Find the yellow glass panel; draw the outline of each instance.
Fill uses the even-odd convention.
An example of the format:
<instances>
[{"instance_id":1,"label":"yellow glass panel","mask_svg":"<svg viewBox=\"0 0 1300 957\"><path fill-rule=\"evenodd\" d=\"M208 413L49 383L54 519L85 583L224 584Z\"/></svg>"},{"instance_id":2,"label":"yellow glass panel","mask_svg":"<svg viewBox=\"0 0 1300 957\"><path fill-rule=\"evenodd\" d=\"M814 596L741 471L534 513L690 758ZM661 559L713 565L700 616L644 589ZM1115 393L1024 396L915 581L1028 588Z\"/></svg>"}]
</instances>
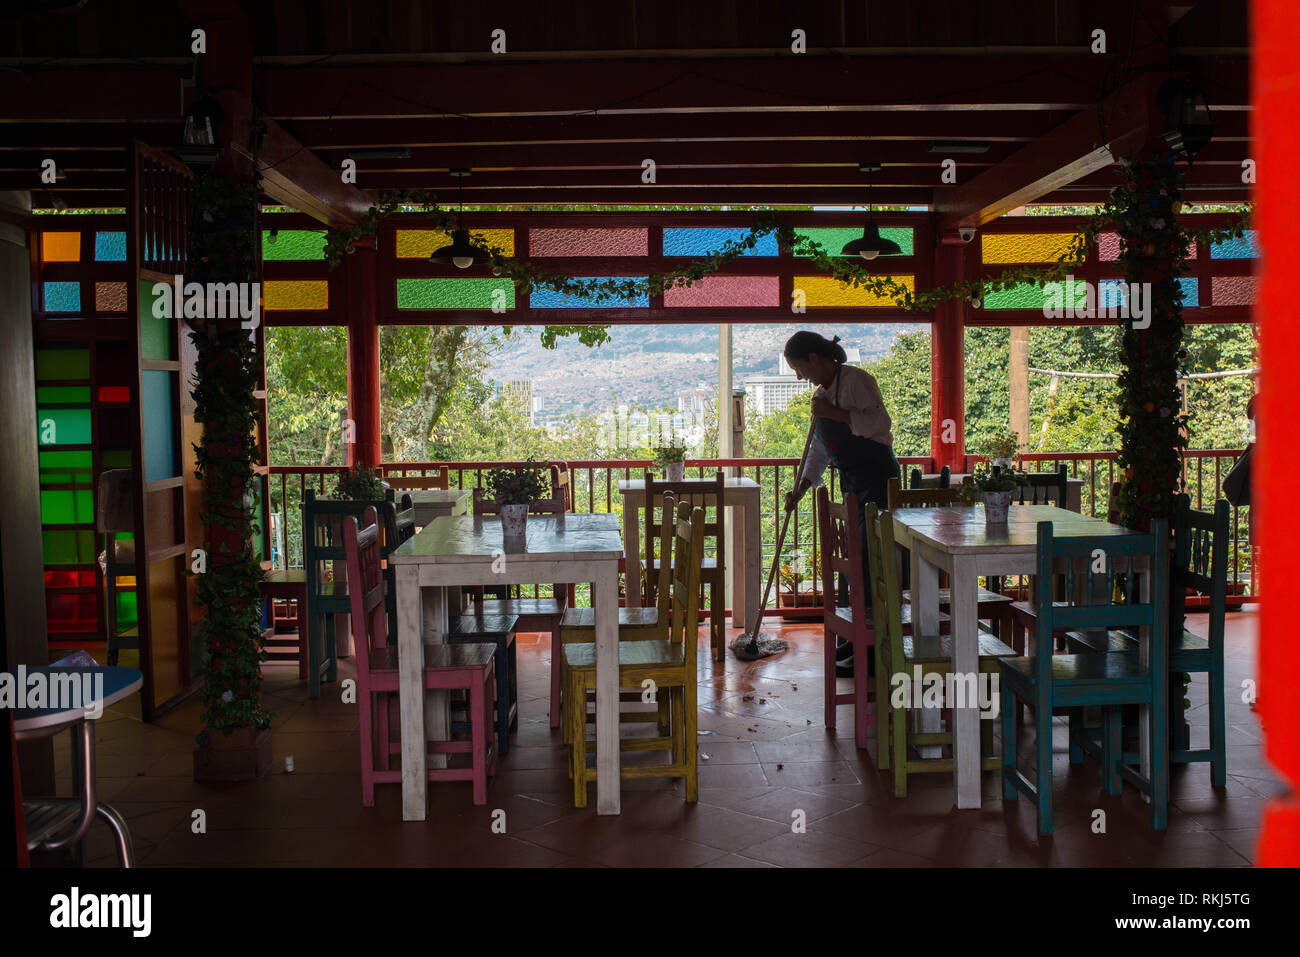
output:
<instances>
[{"instance_id":1,"label":"yellow glass panel","mask_svg":"<svg viewBox=\"0 0 1300 957\"><path fill-rule=\"evenodd\" d=\"M1069 252L1072 241L1077 234L1067 233L1019 233L1015 234L984 234L981 238L983 263L1053 263Z\"/></svg>"},{"instance_id":2,"label":"yellow glass panel","mask_svg":"<svg viewBox=\"0 0 1300 957\"><path fill-rule=\"evenodd\" d=\"M328 282L324 280L286 280L265 282L263 286L263 310L323 310L328 308Z\"/></svg>"},{"instance_id":3,"label":"yellow glass panel","mask_svg":"<svg viewBox=\"0 0 1300 957\"><path fill-rule=\"evenodd\" d=\"M869 289L850 286L830 276L820 275L816 276L794 276L793 289L804 291L808 307L886 307L897 306L892 296L879 294ZM891 277L910 291L914 291L914 277L901 275Z\"/></svg>"},{"instance_id":4,"label":"yellow glass panel","mask_svg":"<svg viewBox=\"0 0 1300 957\"><path fill-rule=\"evenodd\" d=\"M80 244L81 236L80 232L71 231L67 232L42 232L42 257L44 262L80 262Z\"/></svg>"},{"instance_id":5,"label":"yellow glass panel","mask_svg":"<svg viewBox=\"0 0 1300 957\"><path fill-rule=\"evenodd\" d=\"M418 230L398 229L396 239L396 258L427 258L437 249L452 242L450 234L444 230ZM494 247L500 248L506 256L514 256L514 229L483 229L470 231L471 240L487 249Z\"/></svg>"}]
</instances>

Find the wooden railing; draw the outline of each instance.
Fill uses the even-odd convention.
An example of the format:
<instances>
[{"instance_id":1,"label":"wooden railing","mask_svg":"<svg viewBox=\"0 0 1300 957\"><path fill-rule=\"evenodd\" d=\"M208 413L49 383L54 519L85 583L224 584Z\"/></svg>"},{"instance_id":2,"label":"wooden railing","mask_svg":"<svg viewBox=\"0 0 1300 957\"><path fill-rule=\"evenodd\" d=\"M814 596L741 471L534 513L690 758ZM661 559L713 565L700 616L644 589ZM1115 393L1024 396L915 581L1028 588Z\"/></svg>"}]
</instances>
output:
<instances>
[{"instance_id":1,"label":"wooden railing","mask_svg":"<svg viewBox=\"0 0 1300 957\"><path fill-rule=\"evenodd\" d=\"M782 515L784 493L793 487L798 460L794 458L737 458L729 459L687 459L687 475L708 476L720 469L757 481L760 486L763 574L770 568ZM270 467L271 510L284 515L285 549L278 561L292 567L301 566L300 504L305 487L329 493L343 466L276 465ZM623 513L618 481L640 477L654 465L650 460L570 460L574 511L581 513ZM1082 511L1103 518L1108 509L1110 488L1118 472L1115 452L1043 452L1024 454L1022 460L1036 470L1054 470L1064 463L1069 475L1082 481ZM814 495L807 495L793 517L782 552L784 564L802 563L805 613L792 608L784 612L796 617L820 615L821 577L814 562L821 546L813 510ZM1238 450L1190 450L1184 453L1183 482L1195 508L1211 508L1221 493L1222 480L1242 452ZM1233 508L1228 594L1238 603L1253 598L1256 569L1248 531L1248 508ZM445 468L451 488L482 488L488 471L496 466L525 464L502 461L385 463L411 476ZM910 456L899 459L905 477L912 467L930 468L931 458ZM775 593L793 594L787 583L774 586L773 609L780 605ZM834 470L827 471L833 495L837 493ZM983 457L967 456L968 467Z\"/></svg>"}]
</instances>

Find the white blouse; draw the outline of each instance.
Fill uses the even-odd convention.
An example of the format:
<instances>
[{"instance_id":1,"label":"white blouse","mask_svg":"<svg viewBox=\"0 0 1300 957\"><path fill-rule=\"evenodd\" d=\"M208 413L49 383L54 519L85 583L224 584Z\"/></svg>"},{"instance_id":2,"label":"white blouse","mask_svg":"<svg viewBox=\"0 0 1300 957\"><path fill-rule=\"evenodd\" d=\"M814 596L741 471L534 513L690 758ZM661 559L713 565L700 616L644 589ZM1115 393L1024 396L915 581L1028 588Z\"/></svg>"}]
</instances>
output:
<instances>
[{"instance_id":1,"label":"white blouse","mask_svg":"<svg viewBox=\"0 0 1300 957\"><path fill-rule=\"evenodd\" d=\"M841 364L837 378L829 387L817 387L813 398L823 398L850 412L850 428L853 434L893 447L892 421L885 408L882 395L873 376L861 368ZM820 486L829 460L829 454L819 436L814 433L810 444L803 474L814 487Z\"/></svg>"}]
</instances>

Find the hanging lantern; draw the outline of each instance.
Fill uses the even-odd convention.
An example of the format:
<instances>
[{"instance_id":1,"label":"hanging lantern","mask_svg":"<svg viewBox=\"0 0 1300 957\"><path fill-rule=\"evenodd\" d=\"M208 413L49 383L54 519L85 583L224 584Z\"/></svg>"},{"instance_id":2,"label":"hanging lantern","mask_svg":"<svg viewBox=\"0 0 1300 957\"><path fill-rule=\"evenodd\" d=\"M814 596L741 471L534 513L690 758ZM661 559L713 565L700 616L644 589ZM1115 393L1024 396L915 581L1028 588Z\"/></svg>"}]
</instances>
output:
<instances>
[{"instance_id":1,"label":"hanging lantern","mask_svg":"<svg viewBox=\"0 0 1300 957\"><path fill-rule=\"evenodd\" d=\"M1170 126L1162 135L1172 150L1190 160L1212 140L1215 130L1209 106L1203 93L1186 80L1170 79L1161 86L1157 94L1159 103L1169 120Z\"/></svg>"},{"instance_id":2,"label":"hanging lantern","mask_svg":"<svg viewBox=\"0 0 1300 957\"><path fill-rule=\"evenodd\" d=\"M184 119L182 144L176 150L177 156L187 165L196 170L207 169L214 165L221 152L217 142L224 114L221 108L213 97L205 95L194 102L186 113Z\"/></svg>"},{"instance_id":3,"label":"hanging lantern","mask_svg":"<svg viewBox=\"0 0 1300 957\"><path fill-rule=\"evenodd\" d=\"M868 174L869 219L864 228L862 238L853 240L843 246L840 256L851 257L858 257L868 261L873 260L879 256L900 255L902 251L898 244L880 235L879 228L874 224L870 194L870 174L880 170L880 163L860 163L859 170Z\"/></svg>"},{"instance_id":4,"label":"hanging lantern","mask_svg":"<svg viewBox=\"0 0 1300 957\"><path fill-rule=\"evenodd\" d=\"M430 262L442 265L453 265L458 268L464 269L474 265L482 265L491 261L491 255L486 249L471 242L468 231L464 228L461 219L463 212L463 199L460 192L463 188L463 179L472 173L469 168L456 168L449 171L451 175L457 177L460 183L458 189L459 209L457 223L457 228L453 231L451 244L435 250L429 257Z\"/></svg>"}]
</instances>

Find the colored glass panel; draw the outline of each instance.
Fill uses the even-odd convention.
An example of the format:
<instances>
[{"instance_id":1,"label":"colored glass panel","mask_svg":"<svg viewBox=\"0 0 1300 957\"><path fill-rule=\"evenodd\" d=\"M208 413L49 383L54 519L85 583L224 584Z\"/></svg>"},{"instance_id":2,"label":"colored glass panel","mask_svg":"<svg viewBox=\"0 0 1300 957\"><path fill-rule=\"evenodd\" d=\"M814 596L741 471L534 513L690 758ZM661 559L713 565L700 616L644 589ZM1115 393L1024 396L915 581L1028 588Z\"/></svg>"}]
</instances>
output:
<instances>
[{"instance_id":1,"label":"colored glass panel","mask_svg":"<svg viewBox=\"0 0 1300 957\"><path fill-rule=\"evenodd\" d=\"M1112 302L1121 306L1126 305L1127 301L1128 285L1126 281L1120 280L1105 280L1100 283L1099 294L1099 305L1108 305ZM1179 277L1178 282L1183 292L1183 300L1182 304L1184 308L1199 308L1199 297L1198 280L1194 277Z\"/></svg>"},{"instance_id":2,"label":"colored glass panel","mask_svg":"<svg viewBox=\"0 0 1300 957\"><path fill-rule=\"evenodd\" d=\"M89 524L95 521L91 489L70 490L56 489L43 489L40 493L42 523L47 525L68 524Z\"/></svg>"},{"instance_id":3,"label":"colored glass panel","mask_svg":"<svg viewBox=\"0 0 1300 957\"><path fill-rule=\"evenodd\" d=\"M43 262L79 262L80 258L81 232L72 231L70 232L43 232L41 236Z\"/></svg>"},{"instance_id":4,"label":"colored glass panel","mask_svg":"<svg viewBox=\"0 0 1300 957\"><path fill-rule=\"evenodd\" d=\"M125 312L127 308L127 286L125 282L95 282L95 311L100 312Z\"/></svg>"},{"instance_id":5,"label":"colored glass panel","mask_svg":"<svg viewBox=\"0 0 1300 957\"><path fill-rule=\"evenodd\" d=\"M101 262L126 262L127 256L126 233L116 231L96 232L95 260Z\"/></svg>"},{"instance_id":6,"label":"colored glass panel","mask_svg":"<svg viewBox=\"0 0 1300 957\"><path fill-rule=\"evenodd\" d=\"M986 233L981 236L982 262L987 263L1048 263L1055 262L1068 253L1077 233Z\"/></svg>"},{"instance_id":7,"label":"colored glass panel","mask_svg":"<svg viewBox=\"0 0 1300 957\"><path fill-rule=\"evenodd\" d=\"M853 240L862 238L864 230L860 227L818 227L796 230L796 237L806 237L819 245L826 254L838 257L844 245ZM893 241L900 246L901 256L913 256L913 231L911 227L880 227L880 233L882 237Z\"/></svg>"},{"instance_id":8,"label":"colored glass panel","mask_svg":"<svg viewBox=\"0 0 1300 957\"><path fill-rule=\"evenodd\" d=\"M116 583L118 590L116 594L117 600L117 625L120 631L135 627L138 622L137 597L135 591L125 590L120 590L127 587L126 583L130 581L130 587L134 587L134 578L120 578Z\"/></svg>"},{"instance_id":9,"label":"colored glass panel","mask_svg":"<svg viewBox=\"0 0 1300 957\"><path fill-rule=\"evenodd\" d=\"M819 275L815 276L795 276L793 280L794 291L803 290L807 307L858 307L875 308L897 306L891 296L879 294L865 288L849 286L830 276ZM898 275L891 278L910 290L914 290L914 277Z\"/></svg>"},{"instance_id":10,"label":"colored glass panel","mask_svg":"<svg viewBox=\"0 0 1300 957\"><path fill-rule=\"evenodd\" d=\"M102 403L125 403L130 401L130 392L129 387L123 386L101 386L98 391L98 400Z\"/></svg>"},{"instance_id":11,"label":"colored glass panel","mask_svg":"<svg viewBox=\"0 0 1300 957\"><path fill-rule=\"evenodd\" d=\"M90 484L90 471L92 467L92 452L88 450L41 450L39 454L39 479L42 485L71 484Z\"/></svg>"},{"instance_id":12,"label":"colored glass panel","mask_svg":"<svg viewBox=\"0 0 1300 957\"><path fill-rule=\"evenodd\" d=\"M38 404L85 404L90 402L90 386L38 386L36 391Z\"/></svg>"},{"instance_id":13,"label":"colored glass panel","mask_svg":"<svg viewBox=\"0 0 1300 957\"><path fill-rule=\"evenodd\" d=\"M452 243L452 236L445 230L424 230L398 229L396 233L396 258L416 258L427 259L433 252ZM472 242L486 249L499 248L505 256L514 256L514 229L476 229L469 231Z\"/></svg>"},{"instance_id":14,"label":"colored glass panel","mask_svg":"<svg viewBox=\"0 0 1300 957\"><path fill-rule=\"evenodd\" d=\"M38 439L40 445L70 445L89 444L91 440L91 415L89 409L39 407L37 411Z\"/></svg>"},{"instance_id":15,"label":"colored glass panel","mask_svg":"<svg viewBox=\"0 0 1300 957\"><path fill-rule=\"evenodd\" d=\"M1118 260L1121 247L1119 234L1112 232L1099 234L1098 239L1098 253L1099 261L1106 262L1113 262ZM1189 261L1198 258L1198 248L1196 243L1192 241L1189 245L1187 257Z\"/></svg>"},{"instance_id":16,"label":"colored glass panel","mask_svg":"<svg viewBox=\"0 0 1300 957\"><path fill-rule=\"evenodd\" d=\"M267 261L316 261L325 259L325 232L321 230L277 230L273 240L271 230L262 230L262 247L263 259Z\"/></svg>"},{"instance_id":17,"label":"colored glass panel","mask_svg":"<svg viewBox=\"0 0 1300 957\"><path fill-rule=\"evenodd\" d=\"M81 308L81 283L74 281L45 281L44 286L44 311L49 312L64 312L68 313L79 312Z\"/></svg>"},{"instance_id":18,"label":"colored glass panel","mask_svg":"<svg viewBox=\"0 0 1300 957\"><path fill-rule=\"evenodd\" d=\"M175 437L175 382L178 377L174 372L155 370L143 370L141 374L141 404L144 422L143 435L145 481L155 481L177 476L179 472L177 461Z\"/></svg>"},{"instance_id":19,"label":"colored glass panel","mask_svg":"<svg viewBox=\"0 0 1300 957\"><path fill-rule=\"evenodd\" d=\"M1259 248L1256 230L1245 230L1242 238L1230 238L1212 245L1210 251L1211 259L1220 260L1229 260L1252 259L1259 257Z\"/></svg>"},{"instance_id":20,"label":"colored glass panel","mask_svg":"<svg viewBox=\"0 0 1300 957\"><path fill-rule=\"evenodd\" d=\"M529 255L539 257L593 257L648 256L648 230L644 228L545 228L529 229Z\"/></svg>"},{"instance_id":21,"label":"colored glass panel","mask_svg":"<svg viewBox=\"0 0 1300 957\"><path fill-rule=\"evenodd\" d=\"M630 299L624 299L617 296L603 296L592 298L581 298L572 294L558 292L550 289L537 289L530 294L530 306L534 308L549 309L568 308L572 309L591 308L648 308L649 304L648 294L642 293ZM579 277L585 279L644 280L645 277Z\"/></svg>"},{"instance_id":22,"label":"colored glass panel","mask_svg":"<svg viewBox=\"0 0 1300 957\"><path fill-rule=\"evenodd\" d=\"M36 374L38 380L83 380L89 378L89 350L82 348L50 348L36 350Z\"/></svg>"},{"instance_id":23,"label":"colored glass panel","mask_svg":"<svg viewBox=\"0 0 1300 957\"><path fill-rule=\"evenodd\" d=\"M1032 283L1022 283L1005 290L995 292L986 290L983 303L985 309L1031 309L1038 310L1064 304L1065 282L1047 282L1041 288ZM1080 308L1086 306L1086 284L1081 280L1073 282L1073 306Z\"/></svg>"},{"instance_id":24,"label":"colored glass panel","mask_svg":"<svg viewBox=\"0 0 1300 957\"><path fill-rule=\"evenodd\" d=\"M1251 305L1256 302L1258 290L1258 277L1248 276L1231 277L1225 276L1212 277L1212 297L1214 306Z\"/></svg>"},{"instance_id":25,"label":"colored glass panel","mask_svg":"<svg viewBox=\"0 0 1300 957\"><path fill-rule=\"evenodd\" d=\"M98 600L96 594L72 594L46 593L47 627L50 634L72 634L92 632L98 632Z\"/></svg>"},{"instance_id":26,"label":"colored glass panel","mask_svg":"<svg viewBox=\"0 0 1300 957\"><path fill-rule=\"evenodd\" d=\"M263 283L263 310L323 310L328 308L328 282L324 280L274 280Z\"/></svg>"},{"instance_id":27,"label":"colored glass panel","mask_svg":"<svg viewBox=\"0 0 1300 957\"><path fill-rule=\"evenodd\" d=\"M451 279L409 279L397 279L397 304L399 309L491 309L494 303L494 291L501 290L495 300L508 309L515 307L515 295L513 281L499 278Z\"/></svg>"},{"instance_id":28,"label":"colored glass panel","mask_svg":"<svg viewBox=\"0 0 1300 957\"><path fill-rule=\"evenodd\" d=\"M121 450L105 449L101 451L101 465L105 468L128 468L132 467L132 454L130 450Z\"/></svg>"},{"instance_id":29,"label":"colored glass panel","mask_svg":"<svg viewBox=\"0 0 1300 957\"><path fill-rule=\"evenodd\" d=\"M49 565L93 564L96 560L93 530L42 529L43 564Z\"/></svg>"},{"instance_id":30,"label":"colored glass panel","mask_svg":"<svg viewBox=\"0 0 1300 957\"><path fill-rule=\"evenodd\" d=\"M142 358L154 360L174 360L174 327L176 320L167 315L159 316L155 312L171 313L171 308L154 310L156 299L171 297L173 291L170 287L156 296L153 289L154 283L143 280L140 284L139 302L140 322L140 353Z\"/></svg>"},{"instance_id":31,"label":"colored glass panel","mask_svg":"<svg viewBox=\"0 0 1300 957\"><path fill-rule=\"evenodd\" d=\"M74 570L44 571L44 580L46 588L93 588L97 585L94 571Z\"/></svg>"},{"instance_id":32,"label":"colored glass panel","mask_svg":"<svg viewBox=\"0 0 1300 957\"><path fill-rule=\"evenodd\" d=\"M686 287L675 287L665 290L664 297L665 306L690 308L713 307L754 307L779 305L779 279L774 276L714 276L703 278Z\"/></svg>"},{"instance_id":33,"label":"colored glass panel","mask_svg":"<svg viewBox=\"0 0 1300 957\"><path fill-rule=\"evenodd\" d=\"M663 233L663 256L705 256L722 248L726 242L740 241L749 230L738 228L664 228ZM742 256L778 256L778 247L775 237L771 234L758 238L754 247L745 251Z\"/></svg>"}]
</instances>

